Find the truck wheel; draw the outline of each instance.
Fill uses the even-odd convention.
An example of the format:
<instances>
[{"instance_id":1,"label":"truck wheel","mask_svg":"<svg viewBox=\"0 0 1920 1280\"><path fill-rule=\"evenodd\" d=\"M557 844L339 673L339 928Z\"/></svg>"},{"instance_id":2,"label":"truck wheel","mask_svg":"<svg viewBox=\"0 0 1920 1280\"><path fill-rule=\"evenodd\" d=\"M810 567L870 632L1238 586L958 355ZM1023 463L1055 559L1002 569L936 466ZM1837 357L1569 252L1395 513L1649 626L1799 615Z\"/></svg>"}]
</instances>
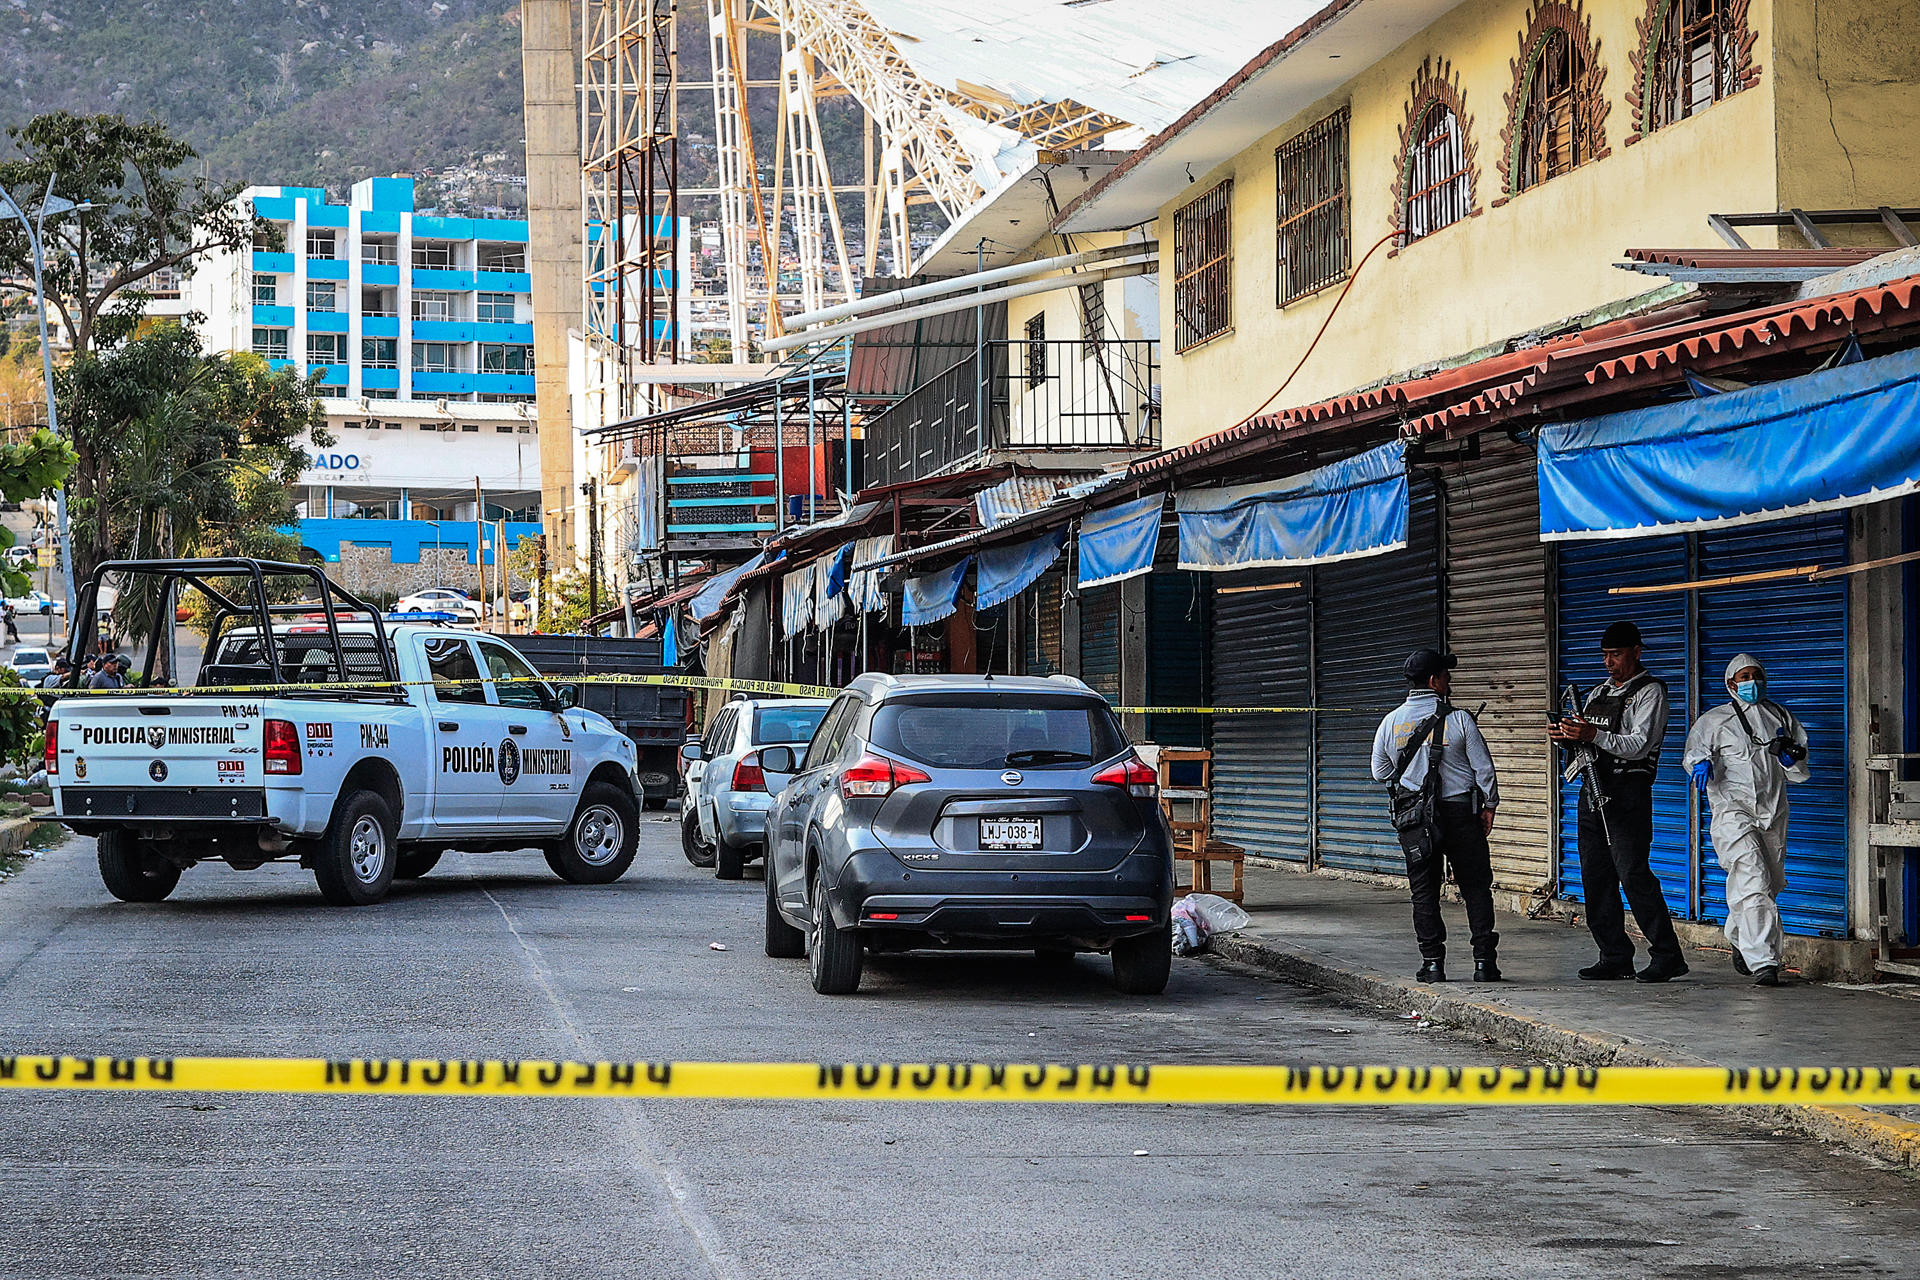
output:
<instances>
[{"instance_id":1,"label":"truck wheel","mask_svg":"<svg viewBox=\"0 0 1920 1280\"><path fill-rule=\"evenodd\" d=\"M394 818L386 801L374 791L359 791L346 796L339 804L312 862L317 886L328 904L343 906L369 905L384 899L396 874L398 858L394 845Z\"/></svg>"},{"instance_id":2,"label":"truck wheel","mask_svg":"<svg viewBox=\"0 0 1920 1280\"><path fill-rule=\"evenodd\" d=\"M598 782L587 786L580 806L564 839L545 848L548 864L562 879L575 884L605 884L618 880L630 866L636 854L638 807L630 793L610 783Z\"/></svg>"},{"instance_id":3,"label":"truck wheel","mask_svg":"<svg viewBox=\"0 0 1920 1280\"><path fill-rule=\"evenodd\" d=\"M443 855L443 850L437 849L417 850L419 849L402 851L398 856L395 874L396 879L412 880L423 877L435 867Z\"/></svg>"},{"instance_id":4,"label":"truck wheel","mask_svg":"<svg viewBox=\"0 0 1920 1280\"><path fill-rule=\"evenodd\" d=\"M1122 992L1139 995L1155 995L1163 993L1170 977L1172 952L1170 940L1165 932L1157 931L1116 940L1111 949L1115 985Z\"/></svg>"},{"instance_id":5,"label":"truck wheel","mask_svg":"<svg viewBox=\"0 0 1920 1280\"><path fill-rule=\"evenodd\" d=\"M104 885L115 898L129 902L157 902L165 899L177 885L181 873L180 868L159 855L149 842L122 831L108 831L97 838L97 860Z\"/></svg>"},{"instance_id":6,"label":"truck wheel","mask_svg":"<svg viewBox=\"0 0 1920 1280\"><path fill-rule=\"evenodd\" d=\"M682 817L682 842L683 852L691 865L704 868L714 866L716 856L713 848L701 842L697 814L690 809Z\"/></svg>"},{"instance_id":7,"label":"truck wheel","mask_svg":"<svg viewBox=\"0 0 1920 1280\"><path fill-rule=\"evenodd\" d=\"M720 880L737 881L743 879L746 850L729 842L723 834L716 833L715 848L715 864L716 878Z\"/></svg>"},{"instance_id":8,"label":"truck wheel","mask_svg":"<svg viewBox=\"0 0 1920 1280\"><path fill-rule=\"evenodd\" d=\"M787 923L777 910L777 890L770 859L765 884L765 953L768 957L787 959L802 958L806 953L806 935L799 929Z\"/></svg>"},{"instance_id":9,"label":"truck wheel","mask_svg":"<svg viewBox=\"0 0 1920 1280\"><path fill-rule=\"evenodd\" d=\"M815 991L822 994L852 994L857 990L862 974L864 956L862 942L856 931L840 929L834 922L827 901L823 870L815 869L811 902L813 920L809 938L810 974Z\"/></svg>"}]
</instances>

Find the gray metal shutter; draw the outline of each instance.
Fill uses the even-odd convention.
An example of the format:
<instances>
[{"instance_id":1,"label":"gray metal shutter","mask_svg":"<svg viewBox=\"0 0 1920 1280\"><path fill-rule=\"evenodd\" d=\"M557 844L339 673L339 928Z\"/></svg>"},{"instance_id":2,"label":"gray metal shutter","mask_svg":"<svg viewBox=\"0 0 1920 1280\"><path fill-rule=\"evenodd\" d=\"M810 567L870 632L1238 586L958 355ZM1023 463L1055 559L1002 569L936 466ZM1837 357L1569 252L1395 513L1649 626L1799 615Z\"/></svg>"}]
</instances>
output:
<instances>
[{"instance_id":1,"label":"gray metal shutter","mask_svg":"<svg viewBox=\"0 0 1920 1280\"><path fill-rule=\"evenodd\" d=\"M1214 835L1263 856L1305 863L1310 852L1313 717L1303 714L1230 714L1214 716L1212 723ZM1299 587L1236 592L1233 588L1303 580L1302 573L1258 571L1216 575L1212 609L1212 706L1305 706L1310 704L1311 652L1310 615L1307 592Z\"/></svg>"},{"instance_id":2,"label":"gray metal shutter","mask_svg":"<svg viewBox=\"0 0 1920 1280\"><path fill-rule=\"evenodd\" d=\"M1149 623L1147 658L1147 700L1149 706L1207 706L1207 619L1211 592L1199 573L1177 570L1153 572L1147 584ZM1205 746L1207 739L1206 717L1194 714L1158 715L1148 717L1147 734L1149 740L1162 745Z\"/></svg>"},{"instance_id":3,"label":"gray metal shutter","mask_svg":"<svg viewBox=\"0 0 1920 1280\"><path fill-rule=\"evenodd\" d=\"M1372 742L1380 720L1406 697L1403 663L1411 649L1440 644L1442 635L1435 499L1431 480L1416 472L1412 485L1408 549L1324 566L1315 570L1315 702L1320 707L1315 738L1315 852L1317 861L1333 868L1404 875L1406 866L1396 835L1387 819L1385 790L1371 775Z\"/></svg>"},{"instance_id":4,"label":"gray metal shutter","mask_svg":"<svg viewBox=\"0 0 1920 1280\"><path fill-rule=\"evenodd\" d=\"M1062 632L1061 603L1063 576L1056 570L1043 575L1031 589L1016 599L1022 615L1023 671L1027 675L1046 676L1062 671Z\"/></svg>"},{"instance_id":5,"label":"gray metal shutter","mask_svg":"<svg viewBox=\"0 0 1920 1280\"><path fill-rule=\"evenodd\" d=\"M1545 736L1545 714L1552 694L1547 598L1548 552L1539 537L1536 456L1531 448L1503 444L1480 459L1449 470L1445 476L1447 645L1461 660L1453 682L1453 702L1470 710L1485 702L1479 725L1497 765L1500 807L1490 842L1496 885L1527 891L1549 884L1553 876L1552 811L1556 798L1552 748Z\"/></svg>"},{"instance_id":6,"label":"gray metal shutter","mask_svg":"<svg viewBox=\"0 0 1920 1280\"><path fill-rule=\"evenodd\" d=\"M1091 688L1117 704L1121 695L1120 666L1120 584L1082 589L1080 600L1081 679Z\"/></svg>"}]
</instances>

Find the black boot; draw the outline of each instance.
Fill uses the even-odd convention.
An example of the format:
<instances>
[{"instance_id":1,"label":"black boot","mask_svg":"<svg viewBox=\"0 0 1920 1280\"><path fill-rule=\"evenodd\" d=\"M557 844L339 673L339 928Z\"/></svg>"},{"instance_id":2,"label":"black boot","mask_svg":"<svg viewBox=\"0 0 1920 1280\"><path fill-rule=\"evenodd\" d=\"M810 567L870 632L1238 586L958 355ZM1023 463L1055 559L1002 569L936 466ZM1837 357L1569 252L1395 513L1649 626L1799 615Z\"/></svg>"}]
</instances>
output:
<instances>
[{"instance_id":1,"label":"black boot","mask_svg":"<svg viewBox=\"0 0 1920 1280\"><path fill-rule=\"evenodd\" d=\"M1741 954L1736 951L1732 957L1732 965L1738 975L1745 976L1753 976L1753 972L1744 960Z\"/></svg>"},{"instance_id":2,"label":"black boot","mask_svg":"<svg viewBox=\"0 0 1920 1280\"><path fill-rule=\"evenodd\" d=\"M1754 973L1754 986L1777 987L1781 985L1780 970L1778 966L1767 964Z\"/></svg>"},{"instance_id":3,"label":"black boot","mask_svg":"<svg viewBox=\"0 0 1920 1280\"><path fill-rule=\"evenodd\" d=\"M1664 983L1688 973L1689 967L1684 960L1678 959L1665 960L1655 959L1649 963L1648 967L1637 974L1637 980L1642 983Z\"/></svg>"},{"instance_id":4,"label":"black boot","mask_svg":"<svg viewBox=\"0 0 1920 1280\"><path fill-rule=\"evenodd\" d=\"M1443 959L1431 958L1424 961L1416 976L1417 981L1423 983L1446 982Z\"/></svg>"},{"instance_id":5,"label":"black boot","mask_svg":"<svg viewBox=\"0 0 1920 1280\"><path fill-rule=\"evenodd\" d=\"M1504 980L1501 972L1494 957L1489 956L1483 959L1477 959L1472 980L1477 983L1492 982L1499 982Z\"/></svg>"},{"instance_id":6,"label":"black boot","mask_svg":"<svg viewBox=\"0 0 1920 1280\"><path fill-rule=\"evenodd\" d=\"M1603 960L1593 965L1578 970L1578 977L1584 980L1596 981L1613 980L1631 980L1636 976L1630 961L1624 965L1610 963Z\"/></svg>"}]
</instances>

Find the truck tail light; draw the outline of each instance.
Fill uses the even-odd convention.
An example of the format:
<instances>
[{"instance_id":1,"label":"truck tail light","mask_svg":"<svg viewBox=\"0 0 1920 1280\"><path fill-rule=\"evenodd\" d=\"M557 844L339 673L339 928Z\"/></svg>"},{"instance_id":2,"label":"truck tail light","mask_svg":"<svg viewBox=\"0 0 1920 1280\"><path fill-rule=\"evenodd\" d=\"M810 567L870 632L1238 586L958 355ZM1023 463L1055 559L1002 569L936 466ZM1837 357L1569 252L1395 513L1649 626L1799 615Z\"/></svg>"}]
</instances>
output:
<instances>
[{"instance_id":1,"label":"truck tail light","mask_svg":"<svg viewBox=\"0 0 1920 1280\"><path fill-rule=\"evenodd\" d=\"M1135 755L1130 754L1094 775L1092 779L1094 783L1121 787L1137 798L1152 799L1158 795L1158 775Z\"/></svg>"},{"instance_id":2,"label":"truck tail light","mask_svg":"<svg viewBox=\"0 0 1920 1280\"><path fill-rule=\"evenodd\" d=\"M840 790L844 799L885 797L900 786L929 782L930 775L911 766L868 752L847 768L841 777Z\"/></svg>"},{"instance_id":3,"label":"truck tail light","mask_svg":"<svg viewBox=\"0 0 1920 1280\"><path fill-rule=\"evenodd\" d=\"M766 783L764 771L756 755L748 755L741 758L735 765L732 776L731 789L736 791L765 790Z\"/></svg>"},{"instance_id":4,"label":"truck tail light","mask_svg":"<svg viewBox=\"0 0 1920 1280\"><path fill-rule=\"evenodd\" d=\"M296 726L291 722L275 719L263 720L263 760L265 774L297 775L302 773L302 758L300 742Z\"/></svg>"},{"instance_id":5,"label":"truck tail light","mask_svg":"<svg viewBox=\"0 0 1920 1280\"><path fill-rule=\"evenodd\" d=\"M58 753L58 739L59 721L50 718L45 727L45 743L44 766L46 773L50 776L57 776L59 772Z\"/></svg>"}]
</instances>

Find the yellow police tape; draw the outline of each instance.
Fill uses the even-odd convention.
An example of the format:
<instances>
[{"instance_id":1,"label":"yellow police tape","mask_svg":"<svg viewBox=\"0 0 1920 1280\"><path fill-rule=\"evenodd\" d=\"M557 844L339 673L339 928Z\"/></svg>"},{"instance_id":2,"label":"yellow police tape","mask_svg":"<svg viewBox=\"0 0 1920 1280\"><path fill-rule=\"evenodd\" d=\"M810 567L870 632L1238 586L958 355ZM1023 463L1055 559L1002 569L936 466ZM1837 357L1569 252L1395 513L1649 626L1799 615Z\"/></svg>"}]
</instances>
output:
<instances>
[{"instance_id":1,"label":"yellow police tape","mask_svg":"<svg viewBox=\"0 0 1920 1280\"><path fill-rule=\"evenodd\" d=\"M766 1063L358 1058L96 1057L0 1056L0 1090L59 1090L794 1100L859 1097L901 1101L1254 1105L1622 1106L1920 1103L1920 1067L1676 1068L1092 1065L945 1063Z\"/></svg>"}]
</instances>

